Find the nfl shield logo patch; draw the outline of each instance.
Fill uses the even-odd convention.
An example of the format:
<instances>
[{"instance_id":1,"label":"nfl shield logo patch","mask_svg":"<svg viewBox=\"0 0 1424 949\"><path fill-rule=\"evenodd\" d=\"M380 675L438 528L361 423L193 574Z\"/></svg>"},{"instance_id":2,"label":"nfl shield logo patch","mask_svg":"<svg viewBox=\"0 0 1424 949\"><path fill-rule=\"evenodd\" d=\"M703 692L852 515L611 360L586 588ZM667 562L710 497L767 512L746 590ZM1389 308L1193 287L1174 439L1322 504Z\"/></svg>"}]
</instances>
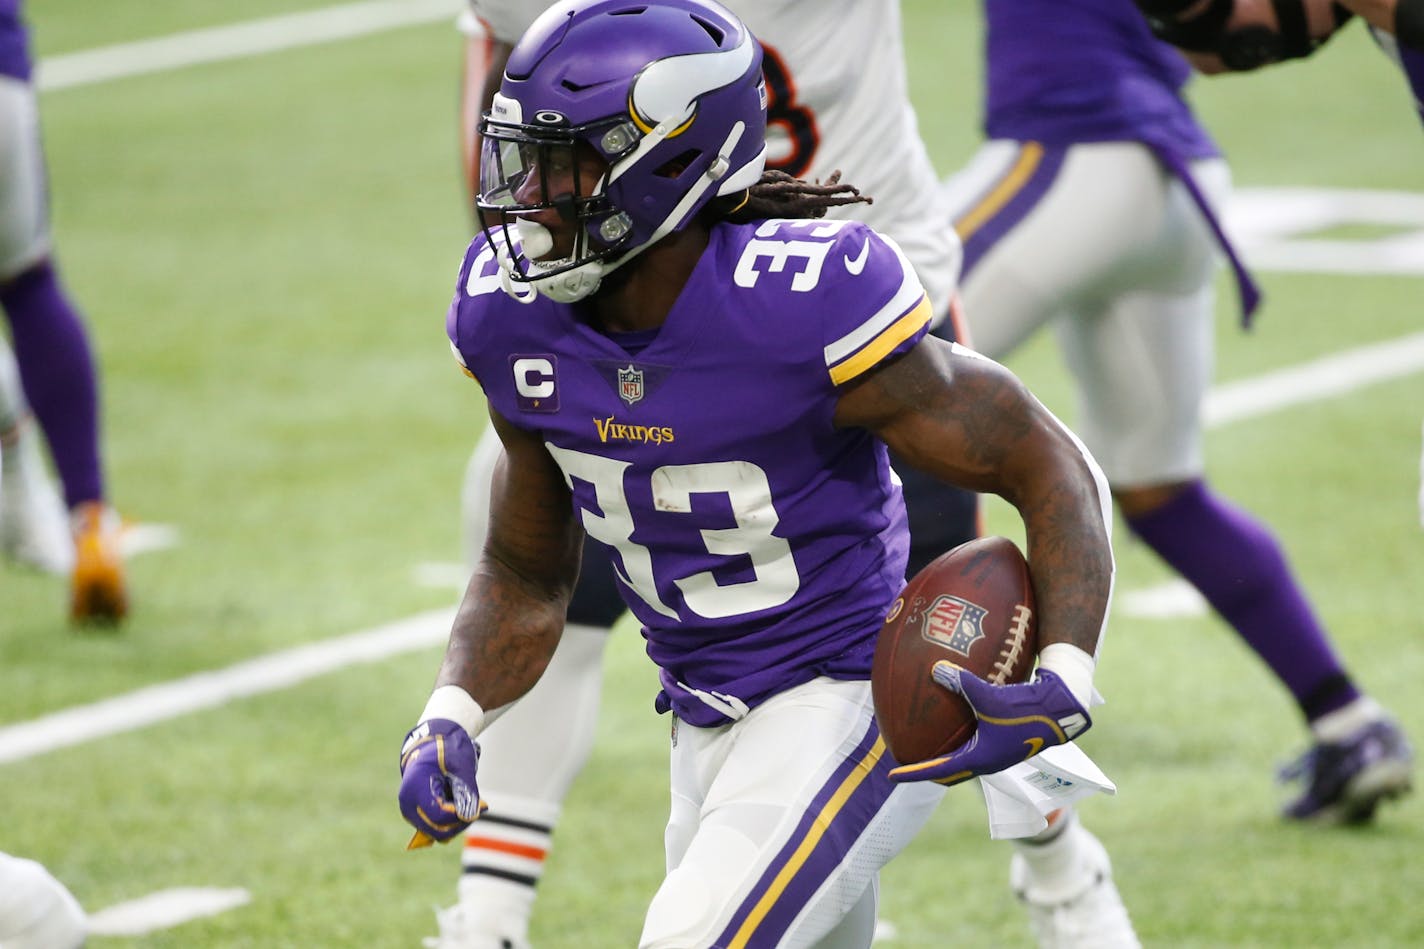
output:
<instances>
[{"instance_id":1,"label":"nfl shield logo patch","mask_svg":"<svg viewBox=\"0 0 1424 949\"><path fill-rule=\"evenodd\" d=\"M617 370L618 391L620 396L627 404L631 405L642 399L644 395L644 375L642 370L636 368L630 363L627 367Z\"/></svg>"},{"instance_id":2,"label":"nfl shield logo patch","mask_svg":"<svg viewBox=\"0 0 1424 949\"><path fill-rule=\"evenodd\" d=\"M975 641L984 637L982 621L988 610L960 598L941 594L926 611L923 634L925 638L967 658Z\"/></svg>"}]
</instances>

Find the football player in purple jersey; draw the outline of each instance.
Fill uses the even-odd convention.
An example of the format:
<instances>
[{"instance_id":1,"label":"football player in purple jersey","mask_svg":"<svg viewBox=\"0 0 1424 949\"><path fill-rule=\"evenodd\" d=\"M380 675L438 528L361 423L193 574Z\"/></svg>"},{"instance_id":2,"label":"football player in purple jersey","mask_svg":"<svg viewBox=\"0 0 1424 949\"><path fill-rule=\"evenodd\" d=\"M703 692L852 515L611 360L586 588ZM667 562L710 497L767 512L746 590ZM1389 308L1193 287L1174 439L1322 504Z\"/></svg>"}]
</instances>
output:
<instances>
[{"instance_id":1,"label":"football player in purple jersey","mask_svg":"<svg viewBox=\"0 0 1424 949\"><path fill-rule=\"evenodd\" d=\"M661 681L655 707L673 714L673 809L666 836L669 873L647 912L640 946L868 946L873 928L877 871L924 822L946 785L1022 766L1029 749L1062 745L1087 728L1094 658L1111 588L1106 486L1087 452L1005 369L966 350L928 337L930 303L899 247L861 224L819 219L826 206L857 199L853 188L764 173L766 105L759 46L739 20L709 0L572 2L545 12L513 50L483 132L480 207L487 228L468 248L446 324L457 359L482 386L505 452L495 476L489 535L457 616L435 691L402 748L399 802L419 844L457 837L483 810L476 782L480 731L533 685L558 645L585 534L609 548L620 594L639 621ZM869 703L869 659L885 612L902 585L909 546L904 508L886 449L951 484L1004 495L1022 514L1040 614L1039 675L1024 686L992 687L966 676L943 678L997 726L945 759L896 767L886 757Z\"/></svg>"},{"instance_id":2,"label":"football player in purple jersey","mask_svg":"<svg viewBox=\"0 0 1424 949\"><path fill-rule=\"evenodd\" d=\"M1211 490L1204 477L1201 405L1211 373L1215 258L1224 251L1235 268L1246 313L1255 306L1256 291L1215 217L1229 187L1229 168L1179 92L1191 71L1172 48L1154 40L1131 0L986 0L987 46L986 143L967 169L949 183L965 253L961 290L975 346L996 359L1051 321L1079 390L1079 431L1105 471L1130 530L1195 587L1290 691L1312 733L1313 747L1286 775L1303 780L1304 790L1285 806L1286 817L1369 821L1382 799L1404 793L1411 781L1412 752L1399 728L1350 676L1267 527Z\"/></svg>"},{"instance_id":3,"label":"football player in purple jersey","mask_svg":"<svg viewBox=\"0 0 1424 949\"><path fill-rule=\"evenodd\" d=\"M792 1L729 4L763 43L763 75L768 87L768 168L824 179L840 168L875 200L829 208L828 216L865 221L900 244L926 289L942 338L963 341L962 315L951 303L962 251L937 199L938 181L908 99L896 0L826 0L811 11ZM482 735L481 788L491 807L463 843L457 903L436 913L440 933L425 944L450 949L525 946L535 893L543 874L564 799L591 751L601 691L602 656L611 625L624 612L607 554L597 542L587 542L560 646L531 694ZM1108 854L1069 806L1051 814L1051 824L1036 835L1015 838L1009 877L1044 945L1061 945L1064 930L1091 927L1102 945L1134 945L1131 924L1112 877ZM461 136L468 183L479 184L477 122L498 87L512 45L546 6L547 0L474 0L459 25L467 38ZM898 465L912 534L907 570L912 575L937 555L979 534L977 499L909 466ZM462 503L470 563L477 562L486 535L491 476L502 449L491 428L480 439L468 465ZM568 720L579 724L571 733L557 727ZM863 47L865 54L847 58L844 51Z\"/></svg>"},{"instance_id":4,"label":"football player in purple jersey","mask_svg":"<svg viewBox=\"0 0 1424 949\"><path fill-rule=\"evenodd\" d=\"M62 486L70 523L57 542L42 472L23 442L24 407L16 404L14 389L0 389L0 446L10 487L0 502L0 544L13 553L42 550L44 554L26 558L52 570L71 570L71 618L77 622L119 622L128 610L118 517L106 501L101 457L97 376L84 324L61 284L52 261L45 174L27 33L19 15L19 0L0 0L0 168L0 306L6 314L24 396L48 443Z\"/></svg>"}]
</instances>

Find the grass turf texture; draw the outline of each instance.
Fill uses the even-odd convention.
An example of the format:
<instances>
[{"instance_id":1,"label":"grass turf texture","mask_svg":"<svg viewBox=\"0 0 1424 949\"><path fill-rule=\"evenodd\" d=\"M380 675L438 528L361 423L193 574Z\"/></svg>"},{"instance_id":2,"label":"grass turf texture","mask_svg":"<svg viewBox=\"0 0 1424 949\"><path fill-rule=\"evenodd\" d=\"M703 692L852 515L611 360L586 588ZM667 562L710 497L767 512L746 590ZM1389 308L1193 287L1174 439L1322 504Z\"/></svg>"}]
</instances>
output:
<instances>
[{"instance_id":1,"label":"grass turf texture","mask_svg":"<svg viewBox=\"0 0 1424 949\"><path fill-rule=\"evenodd\" d=\"M0 567L0 724L444 606L451 595L412 583L413 564L457 556L459 475L484 417L477 390L451 367L441 321L468 226L455 164L454 121L459 39L440 25L49 94L42 98L60 268L87 314L102 363L112 493L132 517L179 527L183 546L132 562L136 614L119 636L76 635L64 626L61 582ZM429 907L452 901L459 857L452 848L409 854L394 802L397 744L422 704L439 657L432 649L3 768L5 812L0 849L45 860L91 910L175 886L246 887L254 900L242 909L141 938L92 940L101 946L411 946L435 928ZM1113 852L1122 891L1149 946L1412 945L1424 940L1416 905L1424 805L1412 798L1363 831L1295 828L1278 822L1270 771L1306 740L1288 696L1216 619L1137 620L1119 613L1110 631L1099 683L1110 700L1085 743L1120 785L1121 796L1085 807L1086 820ZM1424 735L1417 583L1424 560L1415 499L1424 375L1212 431L1207 456L1216 486L1276 527L1352 669L1418 736ZM633 629L612 642L598 745L568 804L540 897L533 938L546 947L631 946L662 871L666 721L652 714L653 675ZM1419 188L1419 135L1395 76L1354 27L1314 61L1259 75L1196 83L1193 98L1234 159L1238 184ZM903 946L1028 944L1022 917L1006 886L1009 846L988 841L977 794L955 790L928 829L883 875L883 913ZM1228 381L1418 329L1419 279L1262 274L1269 301L1255 333L1238 333L1226 279L1219 318L1219 379ZM905 5L913 93L940 170L952 171L977 145L978 21L973 5L915 1ZM185 0L106 0L101 15L78 4L39 0L29 10L41 53L58 53L304 8L275 0L233 8ZM1071 420L1072 393L1047 335L1010 360L1047 402ZM1143 589L1169 577L1148 553L1119 533L1119 591ZM1010 514L991 506L990 529L1015 534Z\"/></svg>"}]
</instances>

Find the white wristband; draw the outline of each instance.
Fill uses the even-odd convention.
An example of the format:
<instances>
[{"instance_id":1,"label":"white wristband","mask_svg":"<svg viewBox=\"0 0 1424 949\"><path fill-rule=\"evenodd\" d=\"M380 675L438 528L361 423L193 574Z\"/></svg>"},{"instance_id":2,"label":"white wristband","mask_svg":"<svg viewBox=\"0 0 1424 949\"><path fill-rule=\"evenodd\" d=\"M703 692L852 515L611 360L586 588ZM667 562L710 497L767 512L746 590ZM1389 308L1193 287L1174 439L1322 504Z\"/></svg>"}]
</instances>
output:
<instances>
[{"instance_id":1,"label":"white wristband","mask_svg":"<svg viewBox=\"0 0 1424 949\"><path fill-rule=\"evenodd\" d=\"M461 726L472 739L476 738L486 723L486 715L483 709L465 689L454 685L446 685L435 688L421 715L419 722L437 718L451 720Z\"/></svg>"},{"instance_id":2,"label":"white wristband","mask_svg":"<svg viewBox=\"0 0 1424 949\"><path fill-rule=\"evenodd\" d=\"M1050 643L1039 652L1039 668L1052 671L1060 677L1073 696L1084 709L1089 709L1093 694L1093 678L1095 667L1095 659L1079 647L1066 643Z\"/></svg>"}]
</instances>

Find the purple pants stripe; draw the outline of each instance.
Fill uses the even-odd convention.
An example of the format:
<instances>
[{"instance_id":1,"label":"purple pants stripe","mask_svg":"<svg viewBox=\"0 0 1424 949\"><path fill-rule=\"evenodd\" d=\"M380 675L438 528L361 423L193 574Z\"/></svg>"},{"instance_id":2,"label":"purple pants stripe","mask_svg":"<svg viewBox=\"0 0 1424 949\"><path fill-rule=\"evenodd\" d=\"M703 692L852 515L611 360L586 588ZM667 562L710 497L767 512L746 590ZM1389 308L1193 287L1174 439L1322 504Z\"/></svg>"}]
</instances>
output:
<instances>
[{"instance_id":1,"label":"purple pants stripe","mask_svg":"<svg viewBox=\"0 0 1424 949\"><path fill-rule=\"evenodd\" d=\"M1067 149L1062 146L1048 146L1032 141L1020 143L1016 159L976 202L955 220L954 225L965 247L961 276L962 283L986 253L1025 218L1051 187L1062 165Z\"/></svg>"},{"instance_id":2,"label":"purple pants stripe","mask_svg":"<svg viewBox=\"0 0 1424 949\"><path fill-rule=\"evenodd\" d=\"M793 920L838 867L896 788L886 777L891 766L877 724L872 720L857 744L827 780L808 807L802 819L713 944L721 949L738 949L775 945L786 933Z\"/></svg>"}]
</instances>

